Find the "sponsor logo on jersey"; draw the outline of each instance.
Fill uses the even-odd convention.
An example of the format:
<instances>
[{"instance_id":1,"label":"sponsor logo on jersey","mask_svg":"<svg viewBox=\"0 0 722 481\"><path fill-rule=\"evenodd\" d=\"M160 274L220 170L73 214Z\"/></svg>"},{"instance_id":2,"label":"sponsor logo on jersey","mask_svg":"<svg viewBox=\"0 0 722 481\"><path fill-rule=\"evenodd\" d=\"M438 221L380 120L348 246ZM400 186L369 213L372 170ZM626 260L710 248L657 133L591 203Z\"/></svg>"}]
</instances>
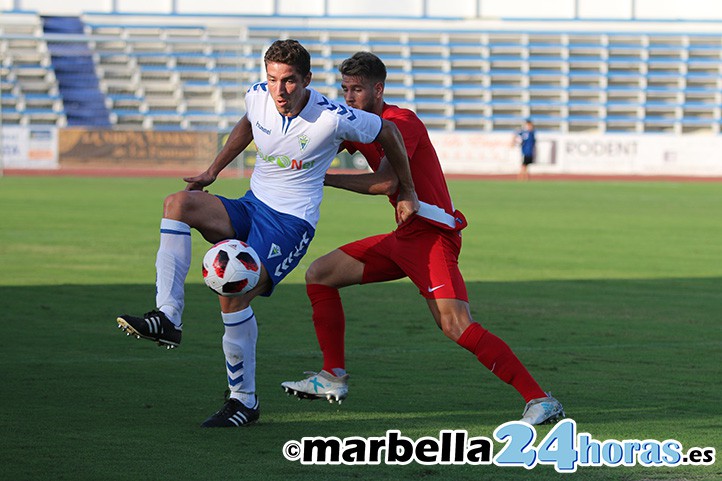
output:
<instances>
[{"instance_id":1,"label":"sponsor logo on jersey","mask_svg":"<svg viewBox=\"0 0 722 481\"><path fill-rule=\"evenodd\" d=\"M264 133L268 135L272 134L271 133L271 129L268 129L264 127L257 121L255 125L256 127Z\"/></svg>"},{"instance_id":2,"label":"sponsor logo on jersey","mask_svg":"<svg viewBox=\"0 0 722 481\"><path fill-rule=\"evenodd\" d=\"M316 162L315 160L308 161L292 159L287 156L279 156L267 155L259 150L258 155L263 161L274 164L283 169L302 170L307 170L313 168Z\"/></svg>"}]
</instances>

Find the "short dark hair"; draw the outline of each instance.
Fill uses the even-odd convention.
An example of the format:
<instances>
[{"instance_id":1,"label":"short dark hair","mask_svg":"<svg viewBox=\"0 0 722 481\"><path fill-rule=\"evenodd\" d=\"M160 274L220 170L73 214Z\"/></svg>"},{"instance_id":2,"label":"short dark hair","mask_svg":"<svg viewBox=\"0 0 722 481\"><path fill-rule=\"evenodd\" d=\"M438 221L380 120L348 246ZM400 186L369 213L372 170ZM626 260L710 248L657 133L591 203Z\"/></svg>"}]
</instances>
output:
<instances>
[{"instance_id":1,"label":"short dark hair","mask_svg":"<svg viewBox=\"0 0 722 481\"><path fill-rule=\"evenodd\" d=\"M264 62L266 65L270 62L280 63L292 66L305 77L310 71L310 53L296 40L288 39L286 40L277 40L269 47L264 56Z\"/></svg>"},{"instance_id":2,"label":"short dark hair","mask_svg":"<svg viewBox=\"0 0 722 481\"><path fill-rule=\"evenodd\" d=\"M339 67L339 71L342 75L363 77L374 82L385 82L387 74L385 65L382 60L371 52L361 51L356 53L351 57L343 61Z\"/></svg>"}]
</instances>

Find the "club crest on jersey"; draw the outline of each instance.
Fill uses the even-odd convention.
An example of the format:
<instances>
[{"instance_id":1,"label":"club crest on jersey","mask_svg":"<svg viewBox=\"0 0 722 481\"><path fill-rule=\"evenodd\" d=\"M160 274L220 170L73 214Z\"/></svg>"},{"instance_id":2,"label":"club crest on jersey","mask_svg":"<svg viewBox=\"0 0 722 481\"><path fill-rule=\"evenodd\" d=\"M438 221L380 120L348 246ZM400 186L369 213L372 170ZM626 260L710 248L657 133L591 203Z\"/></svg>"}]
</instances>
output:
<instances>
[{"instance_id":1,"label":"club crest on jersey","mask_svg":"<svg viewBox=\"0 0 722 481\"><path fill-rule=\"evenodd\" d=\"M310 141L310 140L307 135L304 134L299 137L299 142L301 151L305 150Z\"/></svg>"},{"instance_id":2,"label":"club crest on jersey","mask_svg":"<svg viewBox=\"0 0 722 481\"><path fill-rule=\"evenodd\" d=\"M267 259L269 259L283 255L280 247L274 243L272 243L268 254Z\"/></svg>"}]
</instances>

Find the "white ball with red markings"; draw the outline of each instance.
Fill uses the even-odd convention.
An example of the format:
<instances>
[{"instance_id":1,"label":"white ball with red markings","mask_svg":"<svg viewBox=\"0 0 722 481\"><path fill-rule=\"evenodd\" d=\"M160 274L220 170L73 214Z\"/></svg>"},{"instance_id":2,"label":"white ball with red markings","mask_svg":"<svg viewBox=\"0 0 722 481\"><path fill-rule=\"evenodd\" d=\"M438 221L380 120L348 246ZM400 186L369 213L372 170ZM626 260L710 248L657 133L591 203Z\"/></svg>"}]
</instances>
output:
<instances>
[{"instance_id":1,"label":"white ball with red markings","mask_svg":"<svg viewBox=\"0 0 722 481\"><path fill-rule=\"evenodd\" d=\"M211 247L203 258L202 269L204 281L209 288L221 296L232 297L239 296L253 289L257 284L260 276L261 266L259 256L252 247L242 241L234 239L228 239L220 242Z\"/></svg>"}]
</instances>

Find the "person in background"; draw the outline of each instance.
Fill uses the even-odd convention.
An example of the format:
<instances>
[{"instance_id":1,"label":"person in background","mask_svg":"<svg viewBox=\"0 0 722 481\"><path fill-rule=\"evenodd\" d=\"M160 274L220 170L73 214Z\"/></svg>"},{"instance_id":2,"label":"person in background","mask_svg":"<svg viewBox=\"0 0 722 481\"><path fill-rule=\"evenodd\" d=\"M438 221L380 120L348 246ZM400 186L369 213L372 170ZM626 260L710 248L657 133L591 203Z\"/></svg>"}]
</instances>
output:
<instances>
[{"instance_id":1,"label":"person in background","mask_svg":"<svg viewBox=\"0 0 722 481\"><path fill-rule=\"evenodd\" d=\"M522 162L518 177L519 180L525 181L529 179L529 174L528 167L535 161L536 147L536 138L534 126L531 119L527 119L523 128L516 132L514 140L516 144L520 145L522 157Z\"/></svg>"}]
</instances>

